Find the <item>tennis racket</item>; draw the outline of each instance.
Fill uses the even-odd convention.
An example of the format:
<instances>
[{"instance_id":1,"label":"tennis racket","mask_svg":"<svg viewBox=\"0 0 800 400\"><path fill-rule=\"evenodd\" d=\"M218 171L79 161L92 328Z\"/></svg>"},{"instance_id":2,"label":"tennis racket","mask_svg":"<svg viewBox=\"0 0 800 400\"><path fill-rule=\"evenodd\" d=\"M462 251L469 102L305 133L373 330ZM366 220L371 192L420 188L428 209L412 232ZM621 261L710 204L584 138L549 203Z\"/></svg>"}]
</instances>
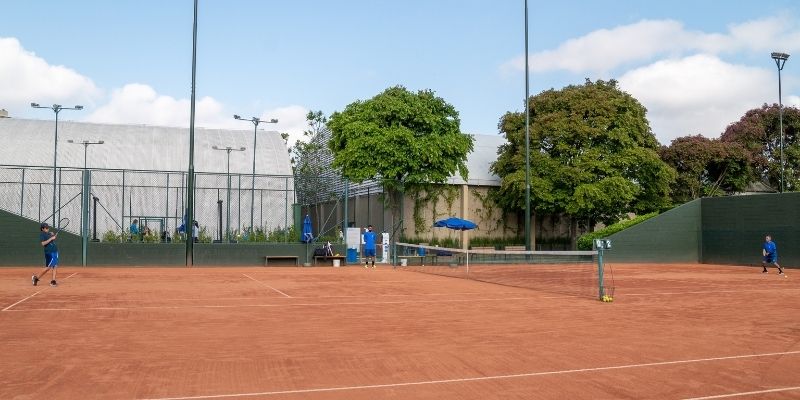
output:
<instances>
[{"instance_id":1,"label":"tennis racket","mask_svg":"<svg viewBox=\"0 0 800 400\"><path fill-rule=\"evenodd\" d=\"M69 225L70 221L69 219L65 217L66 218L61 218L56 228L55 226L54 228L55 231L54 234L58 234L59 233L63 230Z\"/></svg>"}]
</instances>

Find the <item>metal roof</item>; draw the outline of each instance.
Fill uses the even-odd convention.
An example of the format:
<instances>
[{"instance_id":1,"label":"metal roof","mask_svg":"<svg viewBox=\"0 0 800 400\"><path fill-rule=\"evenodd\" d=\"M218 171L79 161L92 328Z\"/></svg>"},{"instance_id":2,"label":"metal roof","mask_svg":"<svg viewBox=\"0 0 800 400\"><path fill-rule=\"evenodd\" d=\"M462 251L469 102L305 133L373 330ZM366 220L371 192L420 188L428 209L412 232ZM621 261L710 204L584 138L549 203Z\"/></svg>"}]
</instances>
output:
<instances>
[{"instance_id":1,"label":"metal roof","mask_svg":"<svg viewBox=\"0 0 800 400\"><path fill-rule=\"evenodd\" d=\"M88 164L89 168L129 169L169 171L184 171L188 170L189 135L188 128L141 125L124 125L63 121L58 122L58 166L82 168L84 161L84 146L70 143L66 140L104 140L104 145L88 146ZM53 161L54 135L54 121L7 118L1 118L0 123L0 165L51 166ZM253 157L253 130L238 130L195 128L195 172L226 172L226 152L211 149L215 145L222 147L246 148L245 152L232 152L230 156L231 173L251 173ZM256 162L256 174L292 175L292 171L287 146L279 131L258 131Z\"/></svg>"}]
</instances>

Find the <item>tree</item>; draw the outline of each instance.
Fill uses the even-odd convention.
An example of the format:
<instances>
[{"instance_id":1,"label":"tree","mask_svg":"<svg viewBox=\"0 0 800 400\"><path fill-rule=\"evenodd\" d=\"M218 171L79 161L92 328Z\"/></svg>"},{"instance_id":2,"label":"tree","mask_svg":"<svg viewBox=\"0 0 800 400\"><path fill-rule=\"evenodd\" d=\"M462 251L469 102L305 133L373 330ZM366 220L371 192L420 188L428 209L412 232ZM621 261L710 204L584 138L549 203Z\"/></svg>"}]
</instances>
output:
<instances>
[{"instance_id":1,"label":"tree","mask_svg":"<svg viewBox=\"0 0 800 400\"><path fill-rule=\"evenodd\" d=\"M591 82L588 78L584 85L572 85L559 90L548 90L530 98L528 104L531 113L530 140L531 209L538 213L565 214L572 218L571 228L573 243L577 235L577 220L616 222L622 214L630 212L643 213L659 209L669 204L669 186L675 178L675 171L663 162L656 153L659 145L645 117L646 109L633 97L617 88L616 80ZM498 204L508 211L521 212L525 207L525 115L520 112L509 112L500 119L499 129L509 142L498 149L498 158L490 169L501 178L501 186L497 194Z\"/></svg>"},{"instance_id":2,"label":"tree","mask_svg":"<svg viewBox=\"0 0 800 400\"><path fill-rule=\"evenodd\" d=\"M468 172L466 164L467 154L473 150L473 136L462 134L458 113L455 108L430 90L423 90L413 93L402 86L394 86L368 100L351 103L341 112L334 112L328 124L332 134L330 148L334 154L333 167L341 170L343 176L353 182L360 183L369 180L378 180L387 195L388 204L394 217L398 207L401 193L410 186L443 183L451 176L457 173L466 181Z\"/></svg>"},{"instance_id":3,"label":"tree","mask_svg":"<svg viewBox=\"0 0 800 400\"><path fill-rule=\"evenodd\" d=\"M770 105L764 104L761 108L749 110L740 120L728 126L720 138L724 142L732 142L739 143L745 150L752 161L753 179L765 181L774 188L780 188L781 167L780 162L780 148L779 105L775 104ZM797 190L800 186L800 142L798 136L800 132L800 108L784 106L783 115L784 141L784 186L786 190L791 191Z\"/></svg>"},{"instance_id":4,"label":"tree","mask_svg":"<svg viewBox=\"0 0 800 400\"><path fill-rule=\"evenodd\" d=\"M751 159L746 151L739 143L722 141L717 139L711 139L698 135L677 138L668 146L663 146L659 152L662 159L677 171L677 178L672 188L672 198L674 202L681 203L705 196L717 196L742 190L750 183L752 176Z\"/></svg>"},{"instance_id":5,"label":"tree","mask_svg":"<svg viewBox=\"0 0 800 400\"><path fill-rule=\"evenodd\" d=\"M303 132L305 141L297 140L295 144L291 149L293 169L295 178L295 192L297 193L298 203L310 208L313 206L317 222L322 220L320 204L334 199L338 194L335 189L342 179L327 167L327 163L333 156L328 146L329 132L326 127L328 119L321 111L309 111L306 116L309 128Z\"/></svg>"}]
</instances>

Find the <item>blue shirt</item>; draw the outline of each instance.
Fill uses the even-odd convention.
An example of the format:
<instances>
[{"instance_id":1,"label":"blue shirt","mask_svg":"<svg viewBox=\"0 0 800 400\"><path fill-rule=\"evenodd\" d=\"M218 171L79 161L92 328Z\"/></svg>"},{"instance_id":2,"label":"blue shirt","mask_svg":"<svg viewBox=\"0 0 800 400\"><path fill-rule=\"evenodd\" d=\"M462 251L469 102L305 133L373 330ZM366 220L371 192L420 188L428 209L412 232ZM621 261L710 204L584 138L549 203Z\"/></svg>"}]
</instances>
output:
<instances>
[{"instance_id":1,"label":"blue shirt","mask_svg":"<svg viewBox=\"0 0 800 400\"><path fill-rule=\"evenodd\" d=\"M368 231L364 233L364 237L365 249L369 250L373 250L376 249L376 233L372 231Z\"/></svg>"},{"instance_id":2,"label":"blue shirt","mask_svg":"<svg viewBox=\"0 0 800 400\"><path fill-rule=\"evenodd\" d=\"M44 246L44 253L46 254L50 254L57 253L57 251L56 240L53 240ZM40 235L40 243L45 241L49 239L53 235L49 232L41 232Z\"/></svg>"},{"instance_id":3,"label":"blue shirt","mask_svg":"<svg viewBox=\"0 0 800 400\"><path fill-rule=\"evenodd\" d=\"M777 248L775 243L771 241L764 243L763 248L767 255L770 256L776 257L777 255Z\"/></svg>"},{"instance_id":4,"label":"blue shirt","mask_svg":"<svg viewBox=\"0 0 800 400\"><path fill-rule=\"evenodd\" d=\"M130 227L130 233L133 234L140 234L139 229L137 224L132 224Z\"/></svg>"}]
</instances>

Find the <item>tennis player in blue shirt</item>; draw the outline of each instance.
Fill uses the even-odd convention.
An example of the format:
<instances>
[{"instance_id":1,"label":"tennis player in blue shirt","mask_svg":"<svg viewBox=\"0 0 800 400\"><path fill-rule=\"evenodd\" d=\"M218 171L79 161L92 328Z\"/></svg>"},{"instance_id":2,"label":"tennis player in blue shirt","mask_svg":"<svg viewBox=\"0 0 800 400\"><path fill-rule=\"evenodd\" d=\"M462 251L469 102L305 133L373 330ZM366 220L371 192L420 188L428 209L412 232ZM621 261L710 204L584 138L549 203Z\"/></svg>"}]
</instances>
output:
<instances>
[{"instance_id":1,"label":"tennis player in blue shirt","mask_svg":"<svg viewBox=\"0 0 800 400\"><path fill-rule=\"evenodd\" d=\"M373 269L375 268L376 246L377 236L373 229L372 225L368 225L366 232L363 234L364 242L365 268L369 268L369 263L371 259Z\"/></svg>"},{"instance_id":2,"label":"tennis player in blue shirt","mask_svg":"<svg viewBox=\"0 0 800 400\"><path fill-rule=\"evenodd\" d=\"M57 286L56 277L56 272L58 264L58 250L56 244L57 234L49 231L50 228L48 223L42 223L40 226L40 242L44 249L45 261L45 269L37 275L32 275L32 284L36 286L41 277L45 275L48 270L52 271L52 279L50 283L51 286Z\"/></svg>"},{"instance_id":3,"label":"tennis player in blue shirt","mask_svg":"<svg viewBox=\"0 0 800 400\"><path fill-rule=\"evenodd\" d=\"M778 263L778 257L777 248L776 244L772 240L771 236L767 235L765 239L765 242L762 247L762 252L763 258L762 265L763 269L762 273L768 273L767 266L768 264L772 264L778 268L778 274L782 275L784 274L783 270Z\"/></svg>"}]
</instances>

